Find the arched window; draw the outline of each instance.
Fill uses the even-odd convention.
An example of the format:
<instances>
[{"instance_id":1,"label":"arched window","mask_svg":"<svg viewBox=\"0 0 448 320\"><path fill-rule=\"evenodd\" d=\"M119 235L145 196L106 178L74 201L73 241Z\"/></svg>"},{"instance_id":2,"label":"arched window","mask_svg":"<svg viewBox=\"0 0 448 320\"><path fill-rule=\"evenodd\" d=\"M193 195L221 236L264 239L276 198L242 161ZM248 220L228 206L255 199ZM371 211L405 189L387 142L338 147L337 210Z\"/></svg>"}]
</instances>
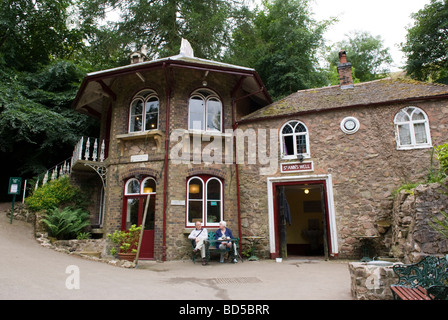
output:
<instances>
[{"instance_id":1,"label":"arched window","mask_svg":"<svg viewBox=\"0 0 448 320\"><path fill-rule=\"evenodd\" d=\"M192 177L187 181L187 201L186 226L194 226L196 221L201 221L204 226L218 226L220 221L223 219L223 205L222 194L223 190L222 181L218 178L210 176L203 175Z\"/></svg>"},{"instance_id":2,"label":"arched window","mask_svg":"<svg viewBox=\"0 0 448 320\"><path fill-rule=\"evenodd\" d=\"M129 132L140 132L154 130L158 129L159 105L159 101L157 95L153 90L145 89L136 94L130 105L129 118Z\"/></svg>"},{"instance_id":3,"label":"arched window","mask_svg":"<svg viewBox=\"0 0 448 320\"><path fill-rule=\"evenodd\" d=\"M199 89L192 93L189 102L189 130L210 131L222 132L222 104L217 94L210 90L206 89Z\"/></svg>"},{"instance_id":4,"label":"arched window","mask_svg":"<svg viewBox=\"0 0 448 320\"><path fill-rule=\"evenodd\" d=\"M287 159L292 159L296 158L300 155L306 158L310 157L309 144L309 140L307 127L303 123L299 121L293 120L285 123L281 129L280 140L281 146L281 150L282 158Z\"/></svg>"},{"instance_id":5,"label":"arched window","mask_svg":"<svg viewBox=\"0 0 448 320\"><path fill-rule=\"evenodd\" d=\"M396 114L394 121L397 145L397 149L403 149L424 148L431 147L431 141L429 123L427 116L424 111L416 107L406 107Z\"/></svg>"}]
</instances>

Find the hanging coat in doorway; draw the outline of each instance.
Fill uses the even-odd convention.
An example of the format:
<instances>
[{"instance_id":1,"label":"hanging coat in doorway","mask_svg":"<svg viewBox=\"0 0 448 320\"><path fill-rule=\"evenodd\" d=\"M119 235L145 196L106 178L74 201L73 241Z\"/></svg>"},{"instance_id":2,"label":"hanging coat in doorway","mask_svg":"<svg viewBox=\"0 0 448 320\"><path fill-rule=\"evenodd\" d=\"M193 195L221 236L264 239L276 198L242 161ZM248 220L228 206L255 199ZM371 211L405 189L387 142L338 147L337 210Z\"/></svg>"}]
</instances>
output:
<instances>
[{"instance_id":1,"label":"hanging coat in doorway","mask_svg":"<svg viewBox=\"0 0 448 320\"><path fill-rule=\"evenodd\" d=\"M280 193L280 208L284 209L283 210L282 214L285 219L285 220L290 226L292 223L292 222L289 204L288 203L285 192L284 187L282 187L282 189Z\"/></svg>"}]
</instances>

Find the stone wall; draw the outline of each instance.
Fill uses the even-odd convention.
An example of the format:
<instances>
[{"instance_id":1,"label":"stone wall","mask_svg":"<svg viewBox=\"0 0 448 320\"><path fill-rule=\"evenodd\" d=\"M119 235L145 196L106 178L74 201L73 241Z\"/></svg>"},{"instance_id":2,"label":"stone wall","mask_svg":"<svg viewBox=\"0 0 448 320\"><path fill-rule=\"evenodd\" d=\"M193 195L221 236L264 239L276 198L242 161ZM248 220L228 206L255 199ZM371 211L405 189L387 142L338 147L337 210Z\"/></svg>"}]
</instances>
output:
<instances>
[{"instance_id":1,"label":"stone wall","mask_svg":"<svg viewBox=\"0 0 448 320\"><path fill-rule=\"evenodd\" d=\"M421 185L409 191L401 191L397 196L394 203L393 214L392 237L391 255L402 260L404 263L414 263L420 261L425 255L443 255L448 253L448 239L444 237L433 229L428 223L434 217L442 218L440 211L447 211L448 205L448 191L446 188L448 181L443 184L436 183Z\"/></svg>"},{"instance_id":2,"label":"stone wall","mask_svg":"<svg viewBox=\"0 0 448 320\"><path fill-rule=\"evenodd\" d=\"M304 161L313 161L315 171L300 173L282 173L278 171L269 175L260 175L260 165L240 165L240 181L243 235L258 234L266 235L266 228L269 224L268 217L267 178L274 177L332 175L335 219L339 258L360 258L361 254L359 236L379 236L375 241L376 255L383 255L387 250L383 243L390 242L390 234L384 225L385 221L391 221L393 206L393 191L405 182L424 180L430 163L430 149L397 150L393 120L397 113L409 104L398 104L369 107L343 108L326 112L308 113L290 118L284 117L242 124L238 127L243 130L252 129L280 129L287 121L296 120L303 122L308 127L311 157ZM424 110L430 119L432 144L446 143L446 138L440 134L443 126L448 126L448 116L446 112L441 112L441 106L435 102L422 102L414 105ZM359 131L351 135L346 134L340 130L340 122L347 116L356 117L360 123ZM269 257L268 239L260 243L261 256ZM297 160L282 160L279 151L278 163L297 162Z\"/></svg>"},{"instance_id":3,"label":"stone wall","mask_svg":"<svg viewBox=\"0 0 448 320\"><path fill-rule=\"evenodd\" d=\"M397 283L398 279L393 270L392 265L388 266L380 266L370 265L366 263L358 262L352 262L348 264L351 282L351 289L352 297L356 300L392 300L393 298L392 292L390 289L390 285Z\"/></svg>"}]
</instances>

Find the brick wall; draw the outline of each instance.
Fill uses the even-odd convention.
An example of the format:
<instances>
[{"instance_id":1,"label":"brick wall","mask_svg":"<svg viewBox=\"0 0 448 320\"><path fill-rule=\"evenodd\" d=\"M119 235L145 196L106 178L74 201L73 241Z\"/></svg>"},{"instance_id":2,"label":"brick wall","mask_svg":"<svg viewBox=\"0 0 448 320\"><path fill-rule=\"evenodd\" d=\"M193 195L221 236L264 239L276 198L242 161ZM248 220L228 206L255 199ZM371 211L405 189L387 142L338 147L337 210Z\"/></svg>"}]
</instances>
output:
<instances>
[{"instance_id":1,"label":"brick wall","mask_svg":"<svg viewBox=\"0 0 448 320\"><path fill-rule=\"evenodd\" d=\"M165 80L163 72L159 70L142 76L153 81L142 82L138 77L131 75L114 83L113 89L117 94L117 99L112 106L111 142L109 149L106 208L104 229L106 234L120 228L123 214L123 189L126 180L136 175L148 175L154 177L157 182L157 188L155 222L155 259L162 260L165 253L167 260L186 258L191 251L191 245L187 240L188 231L185 226L186 210L185 205L171 205L172 200L186 200L186 188L187 178L193 175L208 174L220 177L224 184L224 216L232 230L238 234L236 196L235 168L231 165L211 164L175 164L169 159L168 163L166 225L166 251L163 247L163 217L164 189L166 120L167 102ZM129 105L132 99L133 95L144 88L150 88L157 92L159 99L159 129L163 134L159 149L153 139L149 138L126 140L117 139L117 135L128 133L128 121ZM176 129L188 129L188 103L190 94L195 90L202 87L204 72L181 69L173 69L171 73L172 77L175 81L170 101L170 132ZM232 128L232 114L230 93L236 82L236 78L223 74L219 75L211 72L207 76L207 88L214 90L221 98L223 105L223 128ZM149 154L149 160L144 162L131 162L130 156ZM210 143L202 142L202 149ZM177 142L170 142L171 149Z\"/></svg>"}]
</instances>

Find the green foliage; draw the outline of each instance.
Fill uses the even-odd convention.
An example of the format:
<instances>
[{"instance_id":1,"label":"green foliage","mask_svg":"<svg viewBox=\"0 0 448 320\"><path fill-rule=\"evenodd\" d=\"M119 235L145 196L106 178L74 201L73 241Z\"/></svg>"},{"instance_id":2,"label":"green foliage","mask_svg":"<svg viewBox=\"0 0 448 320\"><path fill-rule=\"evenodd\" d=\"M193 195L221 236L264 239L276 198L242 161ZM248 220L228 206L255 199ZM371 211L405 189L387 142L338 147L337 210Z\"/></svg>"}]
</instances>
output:
<instances>
[{"instance_id":1,"label":"green foliage","mask_svg":"<svg viewBox=\"0 0 448 320\"><path fill-rule=\"evenodd\" d=\"M79 232L77 235L76 239L79 240L86 240L91 238L91 233L89 232Z\"/></svg>"},{"instance_id":2,"label":"green foliage","mask_svg":"<svg viewBox=\"0 0 448 320\"><path fill-rule=\"evenodd\" d=\"M75 209L68 207L61 210L57 208L52 209L48 210L47 215L40 221L45 225L50 237L54 237L59 240L63 240L72 239L76 238L84 229L90 225L90 214L82 209Z\"/></svg>"},{"instance_id":3,"label":"green foliage","mask_svg":"<svg viewBox=\"0 0 448 320\"><path fill-rule=\"evenodd\" d=\"M419 185L422 183L405 183L391 193L393 194L391 195L395 196L401 192L403 190L405 190L405 192L412 195L413 193L413 189L414 189Z\"/></svg>"},{"instance_id":4,"label":"green foliage","mask_svg":"<svg viewBox=\"0 0 448 320\"><path fill-rule=\"evenodd\" d=\"M141 226L137 227L136 225L132 225L129 230L125 231L117 230L113 233L107 235L107 238L111 240L115 244L119 245L120 251L122 253L136 253L137 251L140 236ZM112 247L111 252L112 256L116 253L116 249Z\"/></svg>"},{"instance_id":5,"label":"green foliage","mask_svg":"<svg viewBox=\"0 0 448 320\"><path fill-rule=\"evenodd\" d=\"M405 43L401 45L403 51L407 56L406 69L407 73L415 79L423 81L428 80L436 82L448 83L448 58L447 54L448 50L448 1L444 0L431 0L431 2L412 16L414 20L414 25L409 28Z\"/></svg>"},{"instance_id":6,"label":"green foliage","mask_svg":"<svg viewBox=\"0 0 448 320\"><path fill-rule=\"evenodd\" d=\"M81 34L72 31L67 28L66 19L67 19L66 10L71 4L72 0L2 0L0 3L0 63L2 62L9 67L21 71L34 71L42 65L49 64L54 57L69 58L74 50L83 45Z\"/></svg>"},{"instance_id":7,"label":"green foliage","mask_svg":"<svg viewBox=\"0 0 448 320\"><path fill-rule=\"evenodd\" d=\"M269 92L274 99L278 99L298 90L327 85L326 75L318 69L318 51L323 45L323 34L331 22L329 21L318 22L311 18L308 0L276 0L274 1L263 1L263 8L253 13L247 12L248 21L240 21L233 35L233 39L226 54L226 60L231 63L242 65L254 68L258 71Z\"/></svg>"},{"instance_id":8,"label":"green foliage","mask_svg":"<svg viewBox=\"0 0 448 320\"><path fill-rule=\"evenodd\" d=\"M443 182L448 176L448 143L435 146L431 151L429 172L425 180L417 183L406 183L402 185L391 193L394 197L403 190L409 194L413 194L413 189L415 189L418 185L426 183L427 185L428 183ZM434 154L439 163L439 167L434 166Z\"/></svg>"},{"instance_id":9,"label":"green foliage","mask_svg":"<svg viewBox=\"0 0 448 320\"><path fill-rule=\"evenodd\" d=\"M434 146L435 153L436 155L436 159L439 161L440 165L440 170L446 175L448 175L448 143L445 143L445 144Z\"/></svg>"},{"instance_id":10,"label":"green foliage","mask_svg":"<svg viewBox=\"0 0 448 320\"><path fill-rule=\"evenodd\" d=\"M49 181L44 185L38 188L33 192L31 196L27 197L25 200L26 205L33 211L50 210L58 207L62 205L73 203L78 203L78 206L81 198L81 191L78 187L71 185L69 177L61 177L61 178Z\"/></svg>"},{"instance_id":11,"label":"green foliage","mask_svg":"<svg viewBox=\"0 0 448 320\"><path fill-rule=\"evenodd\" d=\"M438 232L445 237L448 238L448 213L444 212L446 211L442 211L439 213L443 216L441 218L435 217L433 217L432 221L429 222L429 224L434 230Z\"/></svg>"},{"instance_id":12,"label":"green foliage","mask_svg":"<svg viewBox=\"0 0 448 320\"><path fill-rule=\"evenodd\" d=\"M378 79L386 77L389 71L392 60L389 50L389 48L384 48L383 41L380 36L373 37L369 32L354 31L348 35L348 39L335 44L336 50L332 51L327 58L330 65L330 70L337 72L336 67L339 62L339 50L345 50L347 54L347 61L352 63L353 78L358 80L360 82L364 82ZM339 79L333 79L332 84L339 84Z\"/></svg>"}]
</instances>

